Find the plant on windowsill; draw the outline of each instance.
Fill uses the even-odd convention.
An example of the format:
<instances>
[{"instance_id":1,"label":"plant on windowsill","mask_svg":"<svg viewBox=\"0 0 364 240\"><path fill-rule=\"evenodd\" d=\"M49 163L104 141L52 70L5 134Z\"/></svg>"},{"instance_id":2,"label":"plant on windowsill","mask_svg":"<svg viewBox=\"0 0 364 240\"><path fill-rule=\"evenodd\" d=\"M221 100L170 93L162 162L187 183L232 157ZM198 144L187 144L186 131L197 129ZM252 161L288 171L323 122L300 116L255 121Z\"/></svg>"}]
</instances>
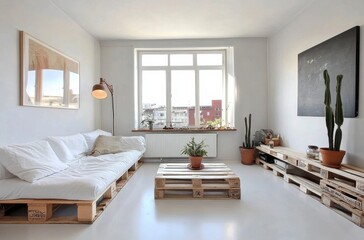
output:
<instances>
[{"instance_id":1,"label":"plant on windowsill","mask_svg":"<svg viewBox=\"0 0 364 240\"><path fill-rule=\"evenodd\" d=\"M141 125L142 125L149 128L149 130L153 130L154 119L150 116L147 116L146 118L141 121Z\"/></svg>"},{"instance_id":2,"label":"plant on windowsill","mask_svg":"<svg viewBox=\"0 0 364 240\"><path fill-rule=\"evenodd\" d=\"M324 100L325 110L325 118L327 130L329 146L328 148L320 148L322 159L322 164L326 166L336 168L340 168L343 158L346 152L344 150L340 150L340 148L342 137L342 132L341 127L344 121L342 104L341 95L341 86L343 75L337 75L336 88L336 95L335 114L331 106L330 78L327 70L324 70L323 75L325 86L325 96ZM334 137L334 133L335 123L337 126Z\"/></svg>"},{"instance_id":3,"label":"plant on windowsill","mask_svg":"<svg viewBox=\"0 0 364 240\"><path fill-rule=\"evenodd\" d=\"M185 145L181 151L181 154L188 155L189 157L190 163L188 166L190 169L197 170L202 168L203 166L201 162L202 162L204 156L207 156L207 152L205 148L208 146L204 143L204 140L198 143L195 140L193 136L190 141Z\"/></svg>"},{"instance_id":4,"label":"plant on windowsill","mask_svg":"<svg viewBox=\"0 0 364 240\"><path fill-rule=\"evenodd\" d=\"M251 139L251 114L249 114L249 122L246 116L244 119L245 123L245 141L243 141L243 146L241 146L239 147L241 155L241 163L246 165L250 165L254 163L255 157L255 153L254 140L250 141Z\"/></svg>"}]
</instances>

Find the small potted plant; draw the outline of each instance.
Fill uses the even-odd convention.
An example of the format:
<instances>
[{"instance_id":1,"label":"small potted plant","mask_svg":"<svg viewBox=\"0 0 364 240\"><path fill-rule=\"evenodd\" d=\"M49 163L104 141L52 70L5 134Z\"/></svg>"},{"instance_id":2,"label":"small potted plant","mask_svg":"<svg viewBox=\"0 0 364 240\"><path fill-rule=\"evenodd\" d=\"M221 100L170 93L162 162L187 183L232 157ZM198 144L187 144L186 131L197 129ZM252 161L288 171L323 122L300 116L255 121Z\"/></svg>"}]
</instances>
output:
<instances>
[{"instance_id":1,"label":"small potted plant","mask_svg":"<svg viewBox=\"0 0 364 240\"><path fill-rule=\"evenodd\" d=\"M154 119L150 116L147 116L146 118L141 121L141 125L142 125L149 128L149 130L153 130Z\"/></svg>"},{"instance_id":2,"label":"small potted plant","mask_svg":"<svg viewBox=\"0 0 364 240\"><path fill-rule=\"evenodd\" d=\"M335 113L331 107L330 77L327 70L324 70L323 75L325 86L325 96L324 100L325 108L325 118L327 130L329 146L328 148L320 148L322 159L322 164L326 166L336 168L340 168L343 158L346 152L340 149L341 142L342 138L342 133L341 126L344 121L342 104L341 95L341 86L343 75L338 75L336 83L336 96ZM335 123L337 126L334 137L334 133Z\"/></svg>"},{"instance_id":3,"label":"small potted plant","mask_svg":"<svg viewBox=\"0 0 364 240\"><path fill-rule=\"evenodd\" d=\"M204 148L208 146L204 143L204 140L198 143L196 142L193 136L190 141L185 145L181 151L181 154L188 155L189 157L190 163L189 168L194 169L201 169L203 165L202 165L201 161L202 162L204 156L207 156L207 152Z\"/></svg>"},{"instance_id":4,"label":"small potted plant","mask_svg":"<svg viewBox=\"0 0 364 240\"><path fill-rule=\"evenodd\" d=\"M243 141L243 146L241 146L239 147L241 155L241 163L246 165L250 165L254 163L255 161L255 153L254 140L251 141L251 114L249 114L249 120L248 122L247 117L244 118L245 124L245 141Z\"/></svg>"}]
</instances>

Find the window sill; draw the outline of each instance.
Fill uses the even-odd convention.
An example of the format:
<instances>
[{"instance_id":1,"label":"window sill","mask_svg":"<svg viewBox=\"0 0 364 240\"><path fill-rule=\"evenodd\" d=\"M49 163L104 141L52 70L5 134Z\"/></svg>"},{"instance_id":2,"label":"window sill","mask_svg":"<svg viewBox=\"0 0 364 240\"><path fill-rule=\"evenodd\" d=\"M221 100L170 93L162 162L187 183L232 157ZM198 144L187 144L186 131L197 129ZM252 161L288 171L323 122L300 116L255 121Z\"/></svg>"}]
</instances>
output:
<instances>
[{"instance_id":1,"label":"window sill","mask_svg":"<svg viewBox=\"0 0 364 240\"><path fill-rule=\"evenodd\" d=\"M230 132L238 130L234 128L230 128L228 129L155 129L151 130L147 129L135 129L131 131L134 132L144 132L149 133L147 132L154 133L159 133L163 132L172 133L186 133L211 132Z\"/></svg>"}]
</instances>

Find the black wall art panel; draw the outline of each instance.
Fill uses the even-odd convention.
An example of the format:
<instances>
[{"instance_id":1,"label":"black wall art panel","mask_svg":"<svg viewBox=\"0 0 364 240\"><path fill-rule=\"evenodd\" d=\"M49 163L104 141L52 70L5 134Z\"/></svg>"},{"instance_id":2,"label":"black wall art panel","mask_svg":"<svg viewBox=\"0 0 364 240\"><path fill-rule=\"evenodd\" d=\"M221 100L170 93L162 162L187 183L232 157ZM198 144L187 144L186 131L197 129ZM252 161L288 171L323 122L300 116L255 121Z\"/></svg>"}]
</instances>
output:
<instances>
[{"instance_id":1,"label":"black wall art panel","mask_svg":"<svg viewBox=\"0 0 364 240\"><path fill-rule=\"evenodd\" d=\"M324 116L324 85L323 72L326 68L330 76L331 87L331 106L335 110L336 94L336 77L339 73L343 75L341 96L343 104L344 117L353 118L358 116L359 84L359 57L360 27L356 26L299 54L298 59L298 116Z\"/></svg>"}]
</instances>

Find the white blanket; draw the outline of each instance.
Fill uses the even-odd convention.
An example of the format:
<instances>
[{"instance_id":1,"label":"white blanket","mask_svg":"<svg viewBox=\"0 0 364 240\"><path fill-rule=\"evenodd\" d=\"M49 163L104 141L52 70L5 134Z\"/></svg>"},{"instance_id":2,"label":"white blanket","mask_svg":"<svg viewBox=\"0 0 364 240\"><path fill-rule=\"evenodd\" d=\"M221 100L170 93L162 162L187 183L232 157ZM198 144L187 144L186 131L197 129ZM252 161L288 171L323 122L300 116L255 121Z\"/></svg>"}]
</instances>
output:
<instances>
[{"instance_id":1,"label":"white blanket","mask_svg":"<svg viewBox=\"0 0 364 240\"><path fill-rule=\"evenodd\" d=\"M131 167L137 161L142 157L143 151L130 150L130 151L114 154L102 155L97 157L89 156L80 158L68 163L70 167L62 171L47 177L41 179L33 183L26 182L18 178L13 178L0 180L0 199L4 200L24 198L41 199L56 199L79 200L94 200L113 182Z\"/></svg>"}]
</instances>

